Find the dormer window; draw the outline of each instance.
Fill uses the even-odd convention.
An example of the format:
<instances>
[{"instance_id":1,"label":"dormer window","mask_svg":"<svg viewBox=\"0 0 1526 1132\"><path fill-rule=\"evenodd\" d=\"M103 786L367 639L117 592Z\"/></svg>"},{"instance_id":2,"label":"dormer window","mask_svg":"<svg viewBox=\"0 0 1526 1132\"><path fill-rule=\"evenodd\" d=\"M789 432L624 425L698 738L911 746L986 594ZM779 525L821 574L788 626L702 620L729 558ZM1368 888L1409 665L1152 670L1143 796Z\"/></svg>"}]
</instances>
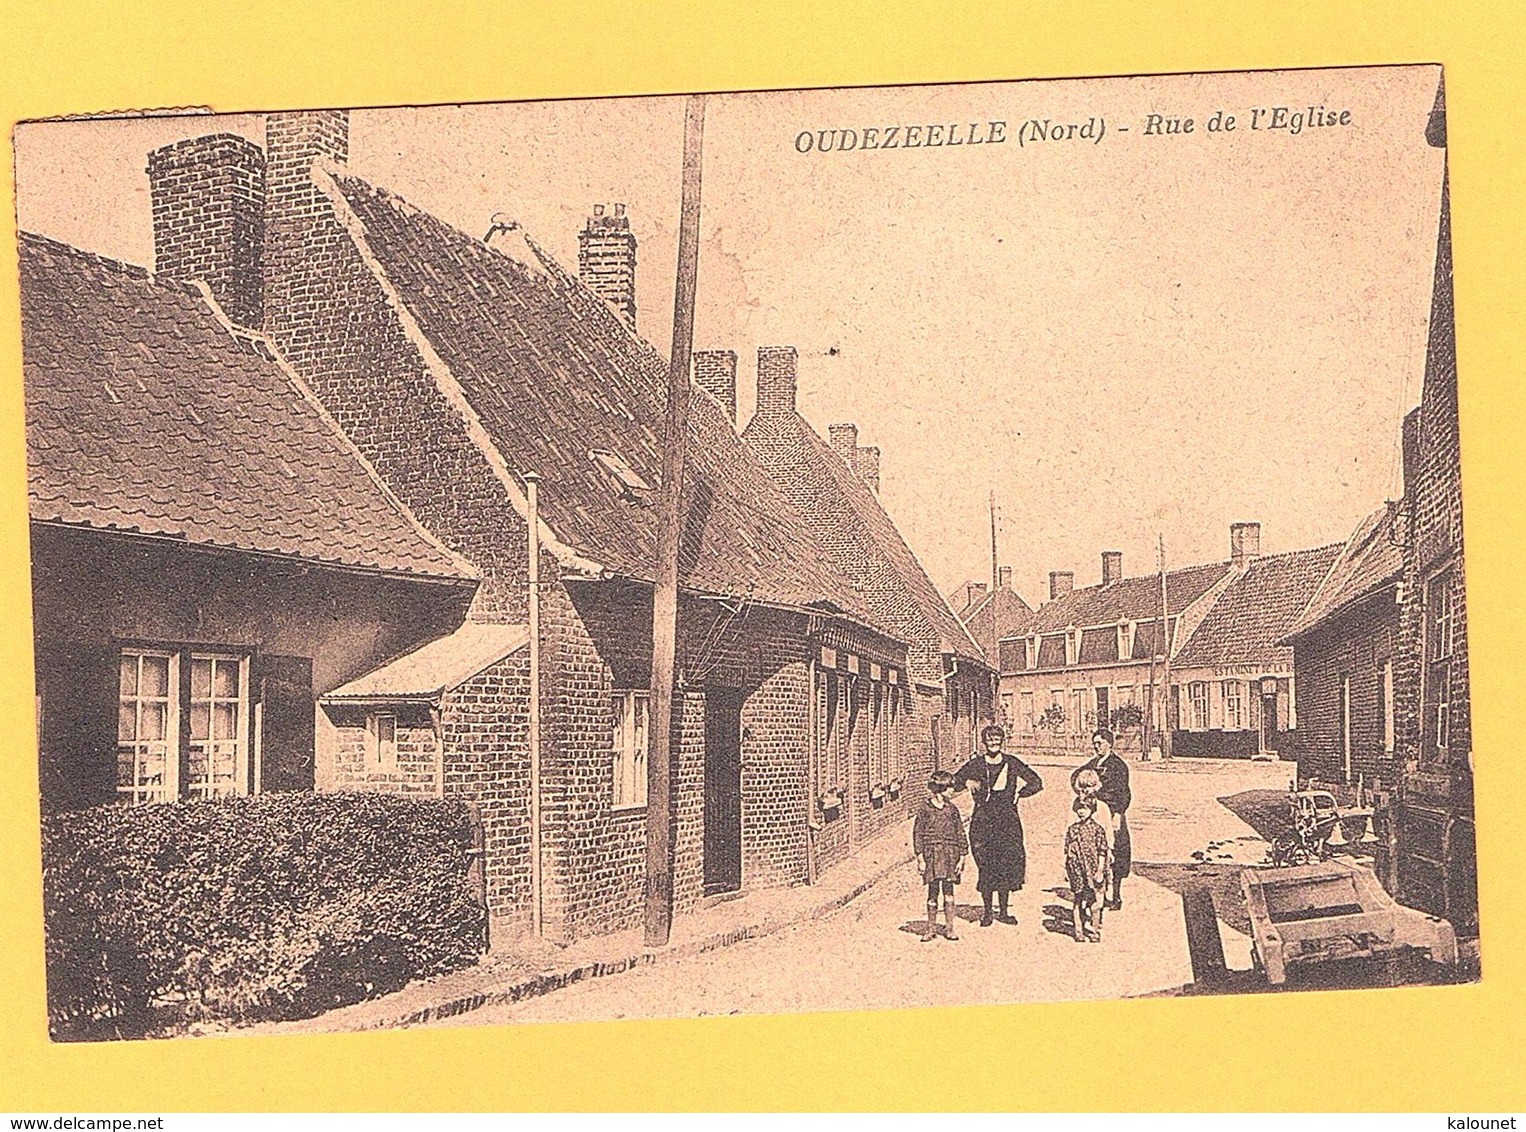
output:
<instances>
[{"instance_id":1,"label":"dormer window","mask_svg":"<svg viewBox=\"0 0 1526 1132\"><path fill-rule=\"evenodd\" d=\"M1126 620L1122 620L1117 624L1118 660L1126 660L1131 657L1133 644L1133 624Z\"/></svg>"},{"instance_id":2,"label":"dormer window","mask_svg":"<svg viewBox=\"0 0 1526 1132\"><path fill-rule=\"evenodd\" d=\"M643 506L649 501L654 488L618 454L606 449L596 449L589 452L589 456L609 476L619 495L623 500Z\"/></svg>"},{"instance_id":3,"label":"dormer window","mask_svg":"<svg viewBox=\"0 0 1526 1132\"><path fill-rule=\"evenodd\" d=\"M1081 634L1079 629L1074 626L1069 626L1066 631L1065 636L1066 658L1065 662L1067 666L1077 665L1079 658Z\"/></svg>"}]
</instances>

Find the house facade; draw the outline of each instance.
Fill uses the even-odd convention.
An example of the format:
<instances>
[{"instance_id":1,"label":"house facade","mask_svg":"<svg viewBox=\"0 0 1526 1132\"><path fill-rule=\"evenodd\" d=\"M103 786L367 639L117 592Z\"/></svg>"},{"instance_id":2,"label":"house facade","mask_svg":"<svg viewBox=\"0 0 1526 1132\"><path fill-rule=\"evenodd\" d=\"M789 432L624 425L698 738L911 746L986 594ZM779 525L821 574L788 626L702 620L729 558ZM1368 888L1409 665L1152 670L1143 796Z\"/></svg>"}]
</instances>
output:
<instances>
[{"instance_id":1,"label":"house facade","mask_svg":"<svg viewBox=\"0 0 1526 1132\"><path fill-rule=\"evenodd\" d=\"M259 292L224 304L259 313L259 329L309 384L324 408L430 533L482 576L466 620L454 633L328 691L316 730L318 781L331 788L432 791L473 804L482 816L489 911L497 935L536 930L557 940L621 929L639 922L644 874L646 747L659 447L666 365L614 306L556 263L515 223L496 219L486 240L459 231L355 175L348 167L348 117L343 111L268 115L265 148L203 137L151 155L158 257ZM691 403L675 716L676 907L692 908L708 895L809 880L857 847L843 820L861 776L897 733L894 700L907 679L907 646L885 630L744 446L722 406L702 392ZM827 668L861 679L872 722L827 770L819 761ZM216 237L201 217L244 211L262 234L255 270L206 266L246 249Z\"/></svg>"},{"instance_id":2,"label":"house facade","mask_svg":"<svg viewBox=\"0 0 1526 1132\"><path fill-rule=\"evenodd\" d=\"M1293 758L1308 713L1302 684L1295 678L1295 652L1281 640L1330 570L1342 547L1333 545L1272 555L1251 557L1238 577L1219 596L1206 616L1172 660L1170 703L1173 757L1204 756L1226 758L1276 757Z\"/></svg>"},{"instance_id":3,"label":"house facade","mask_svg":"<svg viewBox=\"0 0 1526 1132\"><path fill-rule=\"evenodd\" d=\"M1444 163L1433 292L1421 403L1404 439L1405 495L1399 515L1403 594L1394 668L1396 711L1397 789L1391 803L1394 823L1394 888L1400 900L1450 919L1462 934L1476 934L1478 921L1466 583L1464 569L1459 415L1448 184ZM1426 139L1439 149L1446 146L1445 92L1439 88Z\"/></svg>"},{"instance_id":4,"label":"house facade","mask_svg":"<svg viewBox=\"0 0 1526 1132\"><path fill-rule=\"evenodd\" d=\"M117 802L140 804L314 787L315 698L461 623L477 586L476 570L429 535L335 426L300 379L257 337L237 330L208 292L24 233L20 253L41 797L46 811Z\"/></svg>"},{"instance_id":5,"label":"house facade","mask_svg":"<svg viewBox=\"0 0 1526 1132\"><path fill-rule=\"evenodd\" d=\"M1026 632L1000 641L1000 707L1020 746L1039 750L1086 751L1093 728L1108 725L1120 733L1120 750L1144 753L1148 719L1150 736L1158 736L1165 719L1162 693L1165 654L1178 652L1248 562L1223 562L1168 571L1163 595L1160 574L1124 578L1120 553L1103 553L1101 584L1077 589L1071 571L1050 572L1048 601L1036 610ZM1137 718L1138 722L1118 728L1114 723Z\"/></svg>"},{"instance_id":6,"label":"house facade","mask_svg":"<svg viewBox=\"0 0 1526 1132\"><path fill-rule=\"evenodd\" d=\"M1402 558L1391 512L1386 508L1366 517L1354 530L1331 569L1285 636L1294 653L1295 676L1300 692L1300 724L1297 747L1298 779L1335 787L1359 787L1380 792L1394 783L1396 739L1395 664L1400 616Z\"/></svg>"},{"instance_id":7,"label":"house facade","mask_svg":"<svg viewBox=\"0 0 1526 1132\"><path fill-rule=\"evenodd\" d=\"M758 350L757 409L743 433L746 443L798 510L837 568L851 580L880 624L907 644L906 681L889 702L904 731L882 772L855 786L856 795L866 786L879 808L860 811L865 836L906 815L932 769L957 767L979 749L979 729L994 720L994 669L926 573L879 500L881 450L860 444L855 424L833 424L825 441L797 411L797 358L795 348L773 346ZM817 695L842 703L842 736L852 731L853 718L881 710L853 707L865 695L853 678L845 682L823 654L829 682ZM734 355L728 351L700 356L721 386L727 364L734 384ZM876 777L889 785L875 788Z\"/></svg>"}]
</instances>

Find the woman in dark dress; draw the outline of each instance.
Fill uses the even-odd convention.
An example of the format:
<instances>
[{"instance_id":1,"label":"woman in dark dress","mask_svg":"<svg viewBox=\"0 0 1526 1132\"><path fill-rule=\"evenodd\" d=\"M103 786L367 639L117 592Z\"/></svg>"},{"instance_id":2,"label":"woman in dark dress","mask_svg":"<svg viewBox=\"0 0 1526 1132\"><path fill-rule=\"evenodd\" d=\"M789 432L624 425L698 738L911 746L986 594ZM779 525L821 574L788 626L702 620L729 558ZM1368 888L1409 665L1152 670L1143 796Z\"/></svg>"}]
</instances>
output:
<instances>
[{"instance_id":1,"label":"woman in dark dress","mask_svg":"<svg viewBox=\"0 0 1526 1132\"><path fill-rule=\"evenodd\" d=\"M1005 736L1002 727L988 725L980 734L985 753L970 760L954 774L959 784L970 788L975 803L968 830L972 855L978 867L977 887L985 904L980 926L991 926L993 919L1009 925L1017 922L1008 910L1009 891L1021 889L1025 879L1026 855L1017 801L1042 791L1043 785L1039 775L1020 759L1001 750ZM993 918L993 895L998 909Z\"/></svg>"}]
</instances>

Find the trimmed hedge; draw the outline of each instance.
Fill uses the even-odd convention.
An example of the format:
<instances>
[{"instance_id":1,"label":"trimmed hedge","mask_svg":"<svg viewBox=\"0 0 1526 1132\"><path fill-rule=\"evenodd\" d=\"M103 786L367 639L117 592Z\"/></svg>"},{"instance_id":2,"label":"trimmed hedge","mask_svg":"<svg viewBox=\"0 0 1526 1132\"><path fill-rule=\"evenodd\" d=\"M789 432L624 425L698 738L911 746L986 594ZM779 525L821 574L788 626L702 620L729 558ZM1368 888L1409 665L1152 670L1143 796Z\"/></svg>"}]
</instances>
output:
<instances>
[{"instance_id":1,"label":"trimmed hedge","mask_svg":"<svg viewBox=\"0 0 1526 1132\"><path fill-rule=\"evenodd\" d=\"M269 793L257 796L137 807L109 806L47 816L42 823L49 1027L58 1041L151 1036L198 1022L238 1022L300 1018L400 988L413 980L474 963L484 943L485 914L467 877L472 834L469 813L460 803L380 794Z\"/></svg>"}]
</instances>

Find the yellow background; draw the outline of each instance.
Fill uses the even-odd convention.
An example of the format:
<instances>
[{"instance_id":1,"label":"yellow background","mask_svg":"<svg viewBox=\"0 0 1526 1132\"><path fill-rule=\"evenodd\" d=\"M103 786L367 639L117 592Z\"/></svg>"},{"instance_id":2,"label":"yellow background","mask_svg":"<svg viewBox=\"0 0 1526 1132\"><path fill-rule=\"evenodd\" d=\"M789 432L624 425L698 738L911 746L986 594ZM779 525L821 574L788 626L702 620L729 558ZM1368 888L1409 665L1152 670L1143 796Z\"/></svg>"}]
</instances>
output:
<instances>
[{"instance_id":1,"label":"yellow background","mask_svg":"<svg viewBox=\"0 0 1526 1132\"><path fill-rule=\"evenodd\" d=\"M50 3L13 0L1 17L0 119L22 118L117 108L203 104L227 111L716 90L1411 62L1445 63L1449 119L1485 979L1471 987L804 1016L442 1030L329 1036L50 1046L45 1029L32 698L23 426L14 241L0 240L0 639L0 1105L0 1110L86 1112L266 1110L477 1110L562 1108L1496 1110L1526 1108L1526 911L1521 882L1526 755L1512 727L1521 704L1523 475L1523 206L1524 4L1312 3L965 5L946 3L566 4Z\"/></svg>"}]
</instances>

